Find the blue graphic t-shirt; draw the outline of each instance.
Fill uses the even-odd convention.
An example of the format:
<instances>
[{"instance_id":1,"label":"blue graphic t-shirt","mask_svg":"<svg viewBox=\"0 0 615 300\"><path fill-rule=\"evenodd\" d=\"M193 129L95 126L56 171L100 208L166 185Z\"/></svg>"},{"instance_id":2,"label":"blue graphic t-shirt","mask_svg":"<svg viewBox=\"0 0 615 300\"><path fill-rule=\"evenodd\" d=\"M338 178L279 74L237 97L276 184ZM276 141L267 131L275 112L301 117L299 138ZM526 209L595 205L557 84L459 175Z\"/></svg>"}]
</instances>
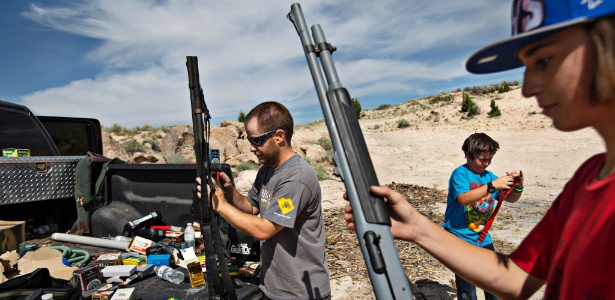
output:
<instances>
[{"instance_id":1,"label":"blue graphic t-shirt","mask_svg":"<svg viewBox=\"0 0 615 300\"><path fill-rule=\"evenodd\" d=\"M486 221L490 218L497 203L496 198L499 191L486 196L471 205L463 206L456 200L458 196L473 189L478 188L496 179L496 175L490 171L486 170L480 174L475 174L464 164L454 170L449 180L447 203L443 228L464 240L478 246L482 247L492 243L491 235L488 233L482 243L478 243L478 239Z\"/></svg>"}]
</instances>

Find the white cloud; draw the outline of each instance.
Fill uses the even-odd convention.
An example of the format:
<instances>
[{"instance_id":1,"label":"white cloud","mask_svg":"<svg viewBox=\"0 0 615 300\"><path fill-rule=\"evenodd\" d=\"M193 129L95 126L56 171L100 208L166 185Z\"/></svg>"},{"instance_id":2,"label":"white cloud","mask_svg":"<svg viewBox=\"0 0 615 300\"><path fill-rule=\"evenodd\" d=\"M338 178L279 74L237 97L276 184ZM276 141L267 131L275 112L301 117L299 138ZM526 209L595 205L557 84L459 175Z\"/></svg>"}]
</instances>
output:
<instances>
[{"instance_id":1,"label":"white cloud","mask_svg":"<svg viewBox=\"0 0 615 300\"><path fill-rule=\"evenodd\" d=\"M101 45L84 55L90 62L105 66L102 73L58 87L35 92L22 98L27 105L43 114L86 116L99 118L106 127L116 122L126 126L191 123L185 57L192 54L199 57L201 80L207 104L214 120L235 119L240 110L247 111L263 100L276 100L285 103L296 116L319 115L318 103L297 33L286 17L292 2L271 0L250 2L230 1L118 1L102 0L57 7L35 5L25 14L29 19L54 29L101 41ZM509 14L509 1L322 1L301 3L308 27L317 22L321 25L329 42L339 47L333 56L342 82L355 97L379 95L384 99L389 92L414 94L424 90L423 83L427 81L448 81L468 75L463 68L469 49L478 48L501 36L509 24L501 19ZM429 54L437 48L438 60ZM457 46L467 47L462 52ZM300 123L314 120L296 120Z\"/></svg>"}]
</instances>

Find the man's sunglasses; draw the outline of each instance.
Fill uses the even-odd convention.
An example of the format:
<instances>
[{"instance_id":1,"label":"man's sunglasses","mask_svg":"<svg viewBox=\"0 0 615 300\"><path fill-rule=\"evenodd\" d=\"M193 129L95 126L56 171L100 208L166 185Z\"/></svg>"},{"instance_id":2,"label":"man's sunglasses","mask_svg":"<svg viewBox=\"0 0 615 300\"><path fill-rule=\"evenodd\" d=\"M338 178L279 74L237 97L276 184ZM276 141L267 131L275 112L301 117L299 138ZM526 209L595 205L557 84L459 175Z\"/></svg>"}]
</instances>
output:
<instances>
[{"instance_id":1,"label":"man's sunglasses","mask_svg":"<svg viewBox=\"0 0 615 300\"><path fill-rule=\"evenodd\" d=\"M258 147L260 146L268 140L278 129L274 129L259 136L253 137L247 137L247 140L254 146Z\"/></svg>"}]
</instances>

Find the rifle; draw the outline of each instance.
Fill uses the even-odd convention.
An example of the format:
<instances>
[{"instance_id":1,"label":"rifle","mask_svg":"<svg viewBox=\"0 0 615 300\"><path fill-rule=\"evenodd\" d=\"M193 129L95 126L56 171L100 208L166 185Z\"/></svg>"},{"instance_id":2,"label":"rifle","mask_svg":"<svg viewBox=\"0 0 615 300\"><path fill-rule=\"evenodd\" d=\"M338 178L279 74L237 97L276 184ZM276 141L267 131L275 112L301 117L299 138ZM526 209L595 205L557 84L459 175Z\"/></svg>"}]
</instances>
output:
<instances>
[{"instance_id":1,"label":"rifle","mask_svg":"<svg viewBox=\"0 0 615 300\"><path fill-rule=\"evenodd\" d=\"M210 115L204 100L203 91L200 84L198 65L198 60L196 56L187 56L187 64L193 125L194 146L197 168L197 175L200 179L202 187L209 186L211 193L204 199L198 199L196 185L193 191L193 204L190 212L195 216L199 216L201 223L201 230L205 243L206 265L207 270L206 275L209 299L237 299L234 287L228 269L222 245L218 222L219 216L210 206L215 189L213 185L212 172L230 171L230 168L225 168L219 164L211 164L209 156ZM221 272L224 287L222 287L217 270ZM202 195L206 194L202 188Z\"/></svg>"},{"instance_id":2,"label":"rifle","mask_svg":"<svg viewBox=\"0 0 615 300\"><path fill-rule=\"evenodd\" d=\"M403 269L390 229L390 218L383 198L373 196L369 191L370 186L379 184L349 93L340 82L330 53L337 49L327 42L319 24L311 26L312 34L316 43L312 43L300 5L294 2L287 17L294 25L300 38L334 148L334 162L344 184L353 212L357 235L375 294L378 299L412 299L411 285ZM326 75L328 86L328 91L323 78L322 69ZM318 58L323 65L321 69Z\"/></svg>"}]
</instances>

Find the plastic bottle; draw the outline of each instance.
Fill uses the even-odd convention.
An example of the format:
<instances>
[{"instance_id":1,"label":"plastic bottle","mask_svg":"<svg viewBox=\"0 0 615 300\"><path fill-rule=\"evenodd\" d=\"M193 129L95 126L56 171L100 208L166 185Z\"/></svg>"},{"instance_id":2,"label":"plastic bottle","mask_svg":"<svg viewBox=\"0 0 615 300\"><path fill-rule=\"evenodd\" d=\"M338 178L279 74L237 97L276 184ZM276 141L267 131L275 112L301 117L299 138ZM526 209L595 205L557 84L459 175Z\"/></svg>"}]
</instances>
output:
<instances>
[{"instance_id":1,"label":"plastic bottle","mask_svg":"<svg viewBox=\"0 0 615 300\"><path fill-rule=\"evenodd\" d=\"M184 231L184 241L186 245L185 247L188 248L192 247L193 249L195 246L195 231L192 225L192 223L187 223L186 229Z\"/></svg>"},{"instance_id":2,"label":"plastic bottle","mask_svg":"<svg viewBox=\"0 0 615 300\"><path fill-rule=\"evenodd\" d=\"M175 284L179 284L183 282L185 277L184 273L178 270L176 270L168 266L162 265L158 265L160 266L156 266L154 270L158 277L173 283Z\"/></svg>"},{"instance_id":3,"label":"plastic bottle","mask_svg":"<svg viewBox=\"0 0 615 300\"><path fill-rule=\"evenodd\" d=\"M56 224L50 224L48 225L43 225L38 227L33 230L33 233L38 234L43 234L56 232L58 229L58 225Z\"/></svg>"}]
</instances>

